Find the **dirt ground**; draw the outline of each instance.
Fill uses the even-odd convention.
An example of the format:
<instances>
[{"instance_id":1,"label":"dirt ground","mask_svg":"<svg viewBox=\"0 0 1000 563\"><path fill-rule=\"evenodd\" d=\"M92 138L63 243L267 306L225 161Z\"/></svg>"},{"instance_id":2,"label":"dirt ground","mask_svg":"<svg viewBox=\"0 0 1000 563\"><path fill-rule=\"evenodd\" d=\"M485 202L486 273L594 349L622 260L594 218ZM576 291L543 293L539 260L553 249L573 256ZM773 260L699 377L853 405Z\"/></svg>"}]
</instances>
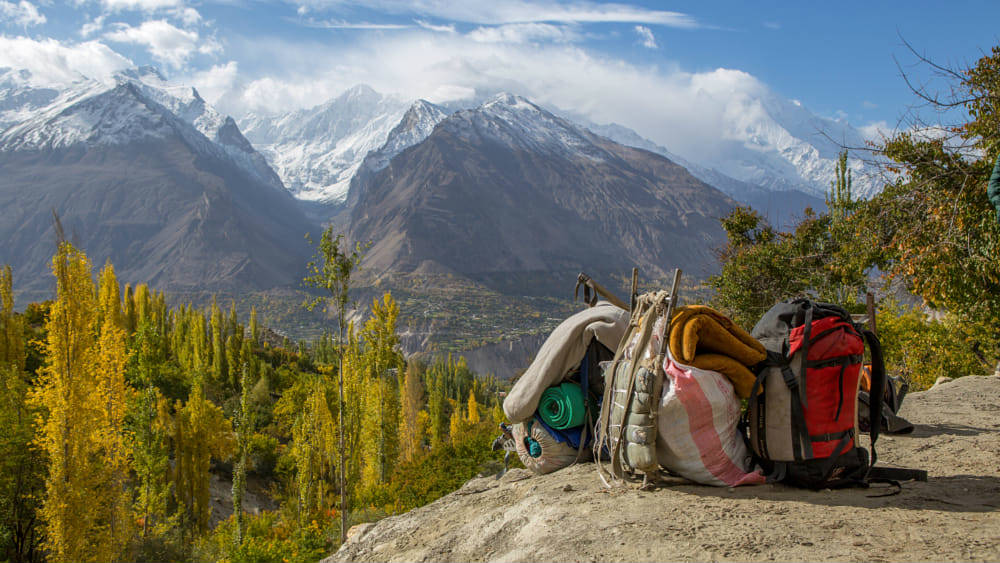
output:
<instances>
[{"instance_id":1,"label":"dirt ground","mask_svg":"<svg viewBox=\"0 0 1000 563\"><path fill-rule=\"evenodd\" d=\"M776 484L732 489L694 485L678 480L653 491L604 490L592 464L582 464L541 477L524 470L513 470L498 481L491 476L471 480L459 490L431 504L402 515L352 529L353 535L337 553L323 561L796 561L1000 561L1000 376L971 376L940 384L928 391L907 396L900 414L918 426L911 436L881 436L877 447L881 464L927 469L930 477L927 483L907 482L898 496L871 497L891 490L885 488L809 491Z\"/></svg>"}]
</instances>

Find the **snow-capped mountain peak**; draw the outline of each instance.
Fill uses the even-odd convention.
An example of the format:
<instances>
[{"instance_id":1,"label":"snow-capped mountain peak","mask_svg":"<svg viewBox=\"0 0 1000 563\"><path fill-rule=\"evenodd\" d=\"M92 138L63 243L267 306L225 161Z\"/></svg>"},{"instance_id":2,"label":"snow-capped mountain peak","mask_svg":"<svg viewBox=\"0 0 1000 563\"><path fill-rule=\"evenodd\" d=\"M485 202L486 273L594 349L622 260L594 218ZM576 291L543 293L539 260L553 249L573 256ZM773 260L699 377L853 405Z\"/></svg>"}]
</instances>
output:
<instances>
[{"instance_id":1,"label":"snow-capped mountain peak","mask_svg":"<svg viewBox=\"0 0 1000 563\"><path fill-rule=\"evenodd\" d=\"M388 135L386 141L378 150L371 153L364 159L366 171L375 172L386 167L391 159L406 149L426 139L433 131L437 124L447 118L448 114L444 108L421 99L414 102L409 108L398 123Z\"/></svg>"},{"instance_id":2,"label":"snow-capped mountain peak","mask_svg":"<svg viewBox=\"0 0 1000 563\"><path fill-rule=\"evenodd\" d=\"M367 155L383 146L394 128L400 123L410 104L400 98L382 95L366 85L357 85L328 101L311 108L273 116L249 114L240 120L240 125L249 140L263 153L294 196L302 200L329 203L343 202L346 198L351 180Z\"/></svg>"},{"instance_id":3,"label":"snow-capped mountain peak","mask_svg":"<svg viewBox=\"0 0 1000 563\"><path fill-rule=\"evenodd\" d=\"M277 189L284 189L280 181L263 158L242 135L233 120L220 114L203 99L193 87L169 83L155 67L139 67L116 73L112 85L84 78L62 88L39 88L31 86L31 73L25 70L5 72L0 79L0 150L37 150L65 148L80 143L101 145L130 143L150 138L161 138L174 132L202 150L220 151L246 172Z\"/></svg>"},{"instance_id":4,"label":"snow-capped mountain peak","mask_svg":"<svg viewBox=\"0 0 1000 563\"><path fill-rule=\"evenodd\" d=\"M501 92L480 106L485 110L515 111L528 112L540 112L545 111L526 98L518 95L507 92Z\"/></svg>"},{"instance_id":5,"label":"snow-capped mountain peak","mask_svg":"<svg viewBox=\"0 0 1000 563\"><path fill-rule=\"evenodd\" d=\"M608 156L598 145L593 134L564 119L553 114L523 97L507 93L501 93L477 108L458 112L441 125L448 127L456 134L472 142L481 139L492 139L499 142L541 154L558 154L562 156L580 157L600 161Z\"/></svg>"}]
</instances>

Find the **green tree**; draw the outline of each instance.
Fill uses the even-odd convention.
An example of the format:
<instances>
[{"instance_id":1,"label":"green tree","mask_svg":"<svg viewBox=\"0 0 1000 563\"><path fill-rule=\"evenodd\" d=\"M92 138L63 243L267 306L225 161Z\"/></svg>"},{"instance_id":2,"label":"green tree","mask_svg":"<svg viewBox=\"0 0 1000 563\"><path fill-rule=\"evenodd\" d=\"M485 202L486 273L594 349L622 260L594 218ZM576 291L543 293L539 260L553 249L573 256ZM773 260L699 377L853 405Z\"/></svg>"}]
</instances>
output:
<instances>
[{"instance_id":1,"label":"green tree","mask_svg":"<svg viewBox=\"0 0 1000 563\"><path fill-rule=\"evenodd\" d=\"M239 383L241 391L239 407L235 419L236 441L236 462L233 473L232 495L234 516L236 520L236 525L234 542L238 546L242 544L244 532L244 517L242 507L242 500L245 492L247 468L249 455L250 441L254 431L254 419L250 403L250 391L254 382L251 378L250 359L245 359L241 369L241 378Z\"/></svg>"},{"instance_id":2,"label":"green tree","mask_svg":"<svg viewBox=\"0 0 1000 563\"><path fill-rule=\"evenodd\" d=\"M404 462L411 461L421 452L424 439L423 430L419 415L424 405L424 393L422 384L421 367L415 362L411 361L407 363L403 384L401 388L401 405L400 460Z\"/></svg>"},{"instance_id":3,"label":"green tree","mask_svg":"<svg viewBox=\"0 0 1000 563\"><path fill-rule=\"evenodd\" d=\"M226 336L224 330L222 314L214 295L211 307L210 317L212 360L212 380L221 386L226 381L228 373L227 360L225 348L225 340Z\"/></svg>"},{"instance_id":4,"label":"green tree","mask_svg":"<svg viewBox=\"0 0 1000 563\"><path fill-rule=\"evenodd\" d=\"M130 424L133 437L133 470L136 476L135 509L141 522L140 537L144 540L152 536L161 536L175 524L168 513L169 485L168 478L169 466L169 451L167 441L169 437L169 404L155 384L159 367L155 362L153 327L147 322L137 328L131 339L130 348L131 352L127 368L129 378L137 389L130 406Z\"/></svg>"},{"instance_id":5,"label":"green tree","mask_svg":"<svg viewBox=\"0 0 1000 563\"><path fill-rule=\"evenodd\" d=\"M432 450L440 448L444 444L449 420L446 410L447 406L447 399L445 391L445 374L441 372L435 373L429 373L430 383L430 392L428 398L428 412L430 420L430 425L429 429L430 437L430 445Z\"/></svg>"},{"instance_id":6,"label":"green tree","mask_svg":"<svg viewBox=\"0 0 1000 563\"><path fill-rule=\"evenodd\" d=\"M341 350L338 383L339 404L344 405L344 372L343 359L344 337L347 323L346 310L349 298L349 290L352 276L360 264L362 253L361 245L356 245L354 249L343 248L343 235L333 236L332 227L328 227L322 234L315 256L307 265L309 274L303 282L328 294L316 299L310 303L310 309L323 302L335 309L338 320L338 345ZM343 407L339 411L339 477L341 524L341 541L346 541L347 522L346 514L349 510L346 494L345 447Z\"/></svg>"},{"instance_id":7,"label":"green tree","mask_svg":"<svg viewBox=\"0 0 1000 563\"><path fill-rule=\"evenodd\" d=\"M400 309L389 293L385 293L381 300L374 299L372 305L372 315L365 324L363 335L365 346L363 365L366 370L365 382L368 390L364 397L366 404L365 422L362 427L363 432L364 456L366 462L363 479L367 486L386 483L398 456L399 442L399 395L397 378L404 359L398 350L399 339L396 333L396 323Z\"/></svg>"},{"instance_id":8,"label":"green tree","mask_svg":"<svg viewBox=\"0 0 1000 563\"><path fill-rule=\"evenodd\" d=\"M880 249L880 265L933 308L951 311L974 323L989 326L1000 326L1000 224L986 194L986 184L993 164L1000 152L1000 115L996 101L1000 93L1000 49L999 45L968 69L953 73L955 80L950 86L956 99L950 105L964 107L970 119L960 125L938 128L951 136L927 135L911 131L902 132L886 140L881 147L883 154L892 160L896 178L859 213L855 225L858 236L866 247Z\"/></svg>"},{"instance_id":9,"label":"green tree","mask_svg":"<svg viewBox=\"0 0 1000 563\"><path fill-rule=\"evenodd\" d=\"M23 317L15 313L12 286L12 269L5 265L0 271L0 559L18 562L35 560L39 544L39 536L36 524L37 519L38 501L42 496L44 459L32 445L35 435L34 418L36 414L27 402L29 389L26 372L25 324Z\"/></svg>"},{"instance_id":10,"label":"green tree","mask_svg":"<svg viewBox=\"0 0 1000 563\"><path fill-rule=\"evenodd\" d=\"M869 265L852 259L852 254L845 252L844 229L828 214L819 215L807 208L803 219L792 232L777 232L756 212L749 208L738 207L721 221L729 241L720 253L722 272L709 278L709 284L716 290L715 305L724 310L738 323L749 329L775 303L794 297L806 296L857 307L866 288L865 273ZM845 213L852 207L840 200Z\"/></svg>"}]
</instances>

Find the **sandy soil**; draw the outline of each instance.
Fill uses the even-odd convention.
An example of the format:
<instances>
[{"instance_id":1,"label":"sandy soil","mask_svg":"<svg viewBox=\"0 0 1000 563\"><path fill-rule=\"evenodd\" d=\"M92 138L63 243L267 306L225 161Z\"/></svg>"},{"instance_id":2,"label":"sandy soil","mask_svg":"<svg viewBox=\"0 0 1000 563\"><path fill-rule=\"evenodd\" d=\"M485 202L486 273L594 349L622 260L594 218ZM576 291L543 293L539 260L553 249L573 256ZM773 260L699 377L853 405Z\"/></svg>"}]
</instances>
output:
<instances>
[{"instance_id":1,"label":"sandy soil","mask_svg":"<svg viewBox=\"0 0 1000 563\"><path fill-rule=\"evenodd\" d=\"M888 488L810 491L774 485L729 489L693 485L678 479L654 491L604 490L592 464L579 465L545 476L534 476L526 470L513 470L498 481L492 477L474 478L457 491L431 504L402 515L352 529L352 538L327 561L672 561L676 560L821 561L1000 560L1000 377L969 376L906 397L902 415L918 426L910 436L882 436L877 445L881 463L927 469L931 477L927 483L907 482L899 495L873 498Z\"/></svg>"}]
</instances>

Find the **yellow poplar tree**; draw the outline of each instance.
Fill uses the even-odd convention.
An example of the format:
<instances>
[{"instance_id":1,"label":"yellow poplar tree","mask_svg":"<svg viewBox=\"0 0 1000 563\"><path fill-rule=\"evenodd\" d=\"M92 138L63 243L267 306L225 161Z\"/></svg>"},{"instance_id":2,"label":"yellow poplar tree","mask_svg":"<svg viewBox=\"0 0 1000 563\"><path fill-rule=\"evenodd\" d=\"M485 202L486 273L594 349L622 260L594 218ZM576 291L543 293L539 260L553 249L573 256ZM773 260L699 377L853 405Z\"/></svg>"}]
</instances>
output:
<instances>
[{"instance_id":1,"label":"yellow poplar tree","mask_svg":"<svg viewBox=\"0 0 1000 563\"><path fill-rule=\"evenodd\" d=\"M418 366L414 361L407 364L401 392L402 411L401 416L400 449L401 461L410 461L416 458L422 450L422 446L424 439L425 425L421 425L420 414L424 401L422 384Z\"/></svg>"},{"instance_id":2,"label":"yellow poplar tree","mask_svg":"<svg viewBox=\"0 0 1000 563\"><path fill-rule=\"evenodd\" d=\"M101 417L95 436L102 450L103 470L107 480L103 483L101 499L105 510L104 521L106 541L102 542L103 552L96 554L98 560L109 561L118 560L126 548L132 533L131 497L128 486L131 452L131 437L125 433L125 420L130 393L125 381L125 372L127 360L126 341L118 282L112 265L108 263L100 274L98 311L101 321L96 368L97 394L101 408Z\"/></svg>"},{"instance_id":3,"label":"yellow poplar tree","mask_svg":"<svg viewBox=\"0 0 1000 563\"><path fill-rule=\"evenodd\" d=\"M321 378L316 379L293 428L293 439L292 454L296 462L296 481L298 493L300 526L304 524L310 516L324 508L337 449L337 439L333 417L328 407L325 384Z\"/></svg>"},{"instance_id":4,"label":"yellow poplar tree","mask_svg":"<svg viewBox=\"0 0 1000 563\"><path fill-rule=\"evenodd\" d=\"M203 532L208 529L210 513L209 494L211 459L226 460L234 453L235 441L231 423L220 409L205 397L200 380L193 387L186 404L177 403L174 427L175 466L174 473L175 487L178 503L185 509L190 527L197 532Z\"/></svg>"},{"instance_id":5,"label":"yellow poplar tree","mask_svg":"<svg viewBox=\"0 0 1000 563\"><path fill-rule=\"evenodd\" d=\"M55 561L96 561L109 551L102 528L106 525L107 508L101 501L100 489L108 480L104 464L104 451L94 422L104 420L104 410L97 394L97 381L94 374L98 350L95 326L97 306L89 259L82 253L63 241L54 257L52 266L57 282L57 297L51 307L47 323L46 364L40 371L39 382L30 399L40 410L36 443L49 457L48 472L45 484L46 493L40 513L46 532L45 546Z\"/></svg>"},{"instance_id":6,"label":"yellow poplar tree","mask_svg":"<svg viewBox=\"0 0 1000 563\"><path fill-rule=\"evenodd\" d=\"M396 323L400 309L389 293L385 293L381 300L373 300L372 315L366 322L363 333L366 346L363 361L367 391L364 396L365 402L365 422L362 426L363 437L362 442L365 463L361 481L367 486L386 483L398 456L399 442L399 412L397 378L403 360L398 351L399 338L396 334Z\"/></svg>"},{"instance_id":7,"label":"yellow poplar tree","mask_svg":"<svg viewBox=\"0 0 1000 563\"><path fill-rule=\"evenodd\" d=\"M470 424L474 425L480 422L480 418L479 405L476 399L475 392L474 390L470 390L469 397L467 403L467 419Z\"/></svg>"},{"instance_id":8,"label":"yellow poplar tree","mask_svg":"<svg viewBox=\"0 0 1000 563\"><path fill-rule=\"evenodd\" d=\"M359 336L355 330L353 322L349 322L343 354L342 371L344 390L344 400L341 409L343 426L341 434L344 440L344 465L343 469L345 502L349 499L351 491L360 480L362 450L361 446L362 426L364 422L364 396L368 390L365 379L365 360Z\"/></svg>"}]
</instances>

